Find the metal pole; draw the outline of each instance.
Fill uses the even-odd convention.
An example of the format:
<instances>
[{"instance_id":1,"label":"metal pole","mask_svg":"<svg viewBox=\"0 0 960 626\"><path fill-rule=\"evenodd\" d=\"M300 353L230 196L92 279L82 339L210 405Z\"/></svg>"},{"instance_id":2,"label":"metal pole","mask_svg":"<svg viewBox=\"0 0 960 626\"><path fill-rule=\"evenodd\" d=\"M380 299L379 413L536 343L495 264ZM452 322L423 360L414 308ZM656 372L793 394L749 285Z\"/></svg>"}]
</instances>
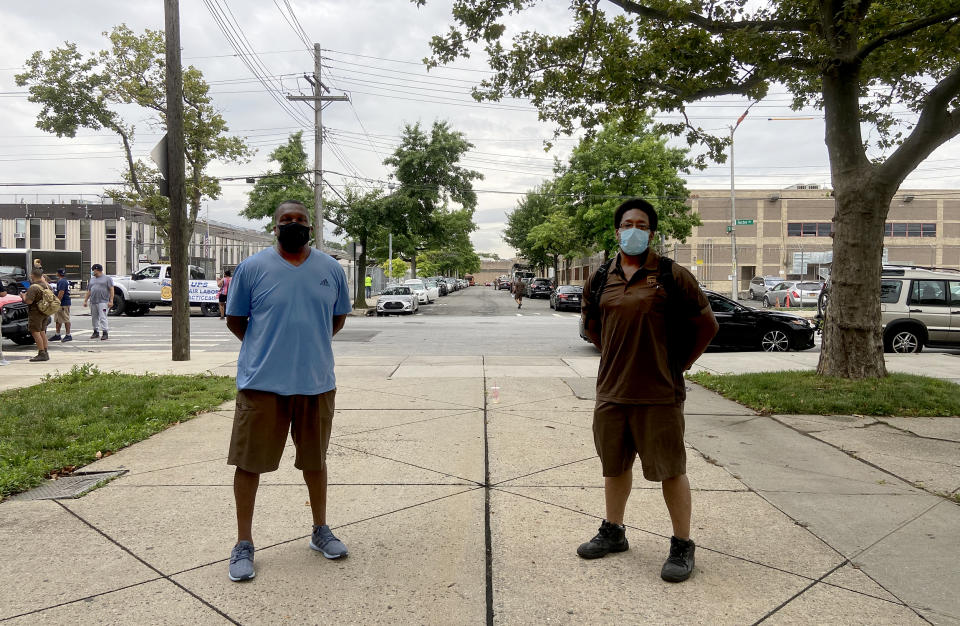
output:
<instances>
[{"instance_id":1,"label":"metal pole","mask_svg":"<svg viewBox=\"0 0 960 626\"><path fill-rule=\"evenodd\" d=\"M731 286L732 300L737 301L738 299L737 261L736 250L736 236L735 232L736 228L735 191L734 156L734 134L736 129L740 122L738 120L737 125L731 127L730 162L731 212L731 251L732 255L731 260L732 265Z\"/></svg>"},{"instance_id":2,"label":"metal pole","mask_svg":"<svg viewBox=\"0 0 960 626\"><path fill-rule=\"evenodd\" d=\"M319 43L314 43L314 94L315 100L314 104L315 116L315 161L314 196L316 216L315 221L315 229L317 249L322 250L324 238L323 228L324 224L324 211L322 193L322 124L321 61L321 49Z\"/></svg>"},{"instance_id":3,"label":"metal pole","mask_svg":"<svg viewBox=\"0 0 960 626\"><path fill-rule=\"evenodd\" d=\"M392 281L392 266L393 268L392 259L392 231L388 237L388 278L388 282Z\"/></svg>"}]
</instances>

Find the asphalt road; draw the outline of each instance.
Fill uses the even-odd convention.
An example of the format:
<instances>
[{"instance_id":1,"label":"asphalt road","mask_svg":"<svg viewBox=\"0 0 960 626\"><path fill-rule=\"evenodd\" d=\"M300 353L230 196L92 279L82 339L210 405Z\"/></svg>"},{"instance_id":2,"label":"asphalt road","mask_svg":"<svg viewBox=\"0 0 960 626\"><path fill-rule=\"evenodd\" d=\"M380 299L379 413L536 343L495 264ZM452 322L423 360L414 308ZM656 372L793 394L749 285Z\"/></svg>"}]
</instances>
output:
<instances>
[{"instance_id":1,"label":"asphalt road","mask_svg":"<svg viewBox=\"0 0 960 626\"><path fill-rule=\"evenodd\" d=\"M496 291L491 287L475 286L440 298L434 303L421 306L417 314L410 316L373 317L349 316L345 327L334 339L334 354L346 356L374 356L388 354L461 355L596 356L596 348L579 338L578 313L552 311L547 299L524 298L522 308L518 310L512 295L505 290ZM170 313L168 309L156 309L144 317L110 317L110 339L105 342L89 339L91 329L89 312L77 307L73 317L75 341L65 344L57 342L51 346L51 355L60 350L78 350L91 353L118 350L161 350L170 348ZM239 343L217 317L202 317L196 308L191 317L191 351L230 351L239 349ZM17 346L7 339L2 346L9 353L34 353L35 346Z\"/></svg>"}]
</instances>

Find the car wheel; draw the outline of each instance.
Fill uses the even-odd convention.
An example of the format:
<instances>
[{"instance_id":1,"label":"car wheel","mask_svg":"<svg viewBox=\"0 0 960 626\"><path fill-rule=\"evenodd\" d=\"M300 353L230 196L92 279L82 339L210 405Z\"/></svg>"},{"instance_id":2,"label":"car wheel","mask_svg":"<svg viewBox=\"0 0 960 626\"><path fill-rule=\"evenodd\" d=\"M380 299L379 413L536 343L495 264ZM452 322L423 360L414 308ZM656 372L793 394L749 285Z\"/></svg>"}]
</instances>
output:
<instances>
[{"instance_id":1,"label":"car wheel","mask_svg":"<svg viewBox=\"0 0 960 626\"><path fill-rule=\"evenodd\" d=\"M35 342L34 338L29 334L21 335L9 337L15 344L21 346L34 344Z\"/></svg>"},{"instance_id":2,"label":"car wheel","mask_svg":"<svg viewBox=\"0 0 960 626\"><path fill-rule=\"evenodd\" d=\"M764 308L770 308L770 302L769 298L765 295L762 300L762 304Z\"/></svg>"},{"instance_id":3,"label":"car wheel","mask_svg":"<svg viewBox=\"0 0 960 626\"><path fill-rule=\"evenodd\" d=\"M761 336L761 347L764 351L771 352L787 352L790 348L790 343L789 338L783 330L777 329L769 329Z\"/></svg>"},{"instance_id":4,"label":"car wheel","mask_svg":"<svg viewBox=\"0 0 960 626\"><path fill-rule=\"evenodd\" d=\"M125 314L131 317L136 317L145 315L149 310L149 305L144 305L136 306L128 305Z\"/></svg>"},{"instance_id":5,"label":"car wheel","mask_svg":"<svg viewBox=\"0 0 960 626\"><path fill-rule=\"evenodd\" d=\"M900 328L888 333L884 343L887 351L897 353L918 353L922 351L923 343L919 335L914 329L908 328Z\"/></svg>"},{"instance_id":6,"label":"car wheel","mask_svg":"<svg viewBox=\"0 0 960 626\"><path fill-rule=\"evenodd\" d=\"M219 316L219 307L218 303L203 303L200 308L202 315L208 317L212 317Z\"/></svg>"},{"instance_id":7,"label":"car wheel","mask_svg":"<svg viewBox=\"0 0 960 626\"><path fill-rule=\"evenodd\" d=\"M126 304L125 299L122 293L117 289L114 295L114 303L113 307L109 309L108 314L109 315L119 316L123 314L126 308Z\"/></svg>"}]
</instances>

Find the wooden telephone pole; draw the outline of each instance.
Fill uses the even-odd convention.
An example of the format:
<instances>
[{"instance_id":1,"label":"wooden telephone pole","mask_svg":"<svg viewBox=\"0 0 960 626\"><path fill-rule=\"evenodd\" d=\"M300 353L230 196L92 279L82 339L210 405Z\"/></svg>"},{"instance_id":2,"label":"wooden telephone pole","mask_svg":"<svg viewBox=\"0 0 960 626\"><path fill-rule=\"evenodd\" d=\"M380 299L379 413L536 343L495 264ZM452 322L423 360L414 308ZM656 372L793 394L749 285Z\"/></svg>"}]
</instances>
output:
<instances>
[{"instance_id":1,"label":"wooden telephone pole","mask_svg":"<svg viewBox=\"0 0 960 626\"><path fill-rule=\"evenodd\" d=\"M190 361L190 319L188 255L187 247L188 239L186 229L188 222L186 218L184 124L179 12L179 0L164 0L166 49L167 158L170 206L170 257L172 292L172 357L174 361Z\"/></svg>"},{"instance_id":2,"label":"wooden telephone pole","mask_svg":"<svg viewBox=\"0 0 960 626\"><path fill-rule=\"evenodd\" d=\"M312 96L286 96L289 101L308 101L313 102L315 113L315 134L314 187L315 218L314 222L317 248L322 250L324 214L322 191L322 103L333 101L349 101L348 96L323 96L322 91L327 89L321 84L321 49L319 43L314 43L314 71L312 83L314 92Z\"/></svg>"}]
</instances>

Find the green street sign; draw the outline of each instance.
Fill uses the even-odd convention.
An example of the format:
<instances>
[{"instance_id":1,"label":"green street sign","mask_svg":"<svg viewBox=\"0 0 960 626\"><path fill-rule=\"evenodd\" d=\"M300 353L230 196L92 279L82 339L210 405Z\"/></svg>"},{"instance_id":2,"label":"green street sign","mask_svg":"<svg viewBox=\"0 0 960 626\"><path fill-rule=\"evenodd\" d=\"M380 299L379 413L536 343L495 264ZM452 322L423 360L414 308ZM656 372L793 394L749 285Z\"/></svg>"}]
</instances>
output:
<instances>
[{"instance_id":1,"label":"green street sign","mask_svg":"<svg viewBox=\"0 0 960 626\"><path fill-rule=\"evenodd\" d=\"M752 225L754 224L754 220L752 219L737 219L736 221L736 225Z\"/></svg>"}]
</instances>

